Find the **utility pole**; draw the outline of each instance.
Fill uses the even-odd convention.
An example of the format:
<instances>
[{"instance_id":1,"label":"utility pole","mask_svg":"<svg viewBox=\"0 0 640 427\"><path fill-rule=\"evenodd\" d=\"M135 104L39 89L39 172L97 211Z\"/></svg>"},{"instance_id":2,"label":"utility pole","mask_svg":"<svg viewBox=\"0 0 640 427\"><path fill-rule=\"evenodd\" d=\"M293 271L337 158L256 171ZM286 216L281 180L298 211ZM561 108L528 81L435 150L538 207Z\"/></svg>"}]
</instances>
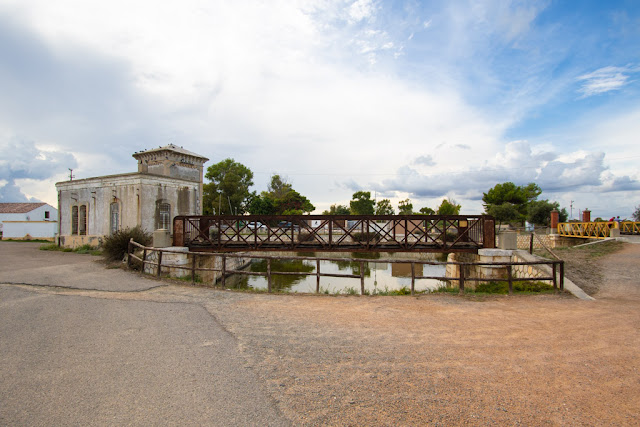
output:
<instances>
[{"instance_id":1,"label":"utility pole","mask_svg":"<svg viewBox=\"0 0 640 427\"><path fill-rule=\"evenodd\" d=\"M574 201L572 199L570 202L570 207L571 217L569 218L573 219L573 205Z\"/></svg>"},{"instance_id":2,"label":"utility pole","mask_svg":"<svg viewBox=\"0 0 640 427\"><path fill-rule=\"evenodd\" d=\"M69 180L72 181L75 176L73 174L73 169L69 168L68 167L69 173Z\"/></svg>"}]
</instances>

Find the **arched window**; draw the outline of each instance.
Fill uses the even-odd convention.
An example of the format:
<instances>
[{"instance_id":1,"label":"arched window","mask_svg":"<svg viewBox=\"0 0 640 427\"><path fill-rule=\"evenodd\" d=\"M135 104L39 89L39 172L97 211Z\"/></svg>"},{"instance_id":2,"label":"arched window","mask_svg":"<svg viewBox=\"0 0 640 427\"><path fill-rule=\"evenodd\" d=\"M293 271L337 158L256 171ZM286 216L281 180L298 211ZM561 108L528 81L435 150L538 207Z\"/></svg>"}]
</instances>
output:
<instances>
[{"instance_id":1,"label":"arched window","mask_svg":"<svg viewBox=\"0 0 640 427\"><path fill-rule=\"evenodd\" d=\"M171 208L170 204L165 201L167 200L158 200L156 203L156 214L155 216L156 220L155 229L165 229L169 230L171 225Z\"/></svg>"},{"instance_id":2,"label":"arched window","mask_svg":"<svg viewBox=\"0 0 640 427\"><path fill-rule=\"evenodd\" d=\"M113 202L110 206L110 230L111 234L113 234L118 231L119 227L119 205L117 202Z\"/></svg>"}]
</instances>

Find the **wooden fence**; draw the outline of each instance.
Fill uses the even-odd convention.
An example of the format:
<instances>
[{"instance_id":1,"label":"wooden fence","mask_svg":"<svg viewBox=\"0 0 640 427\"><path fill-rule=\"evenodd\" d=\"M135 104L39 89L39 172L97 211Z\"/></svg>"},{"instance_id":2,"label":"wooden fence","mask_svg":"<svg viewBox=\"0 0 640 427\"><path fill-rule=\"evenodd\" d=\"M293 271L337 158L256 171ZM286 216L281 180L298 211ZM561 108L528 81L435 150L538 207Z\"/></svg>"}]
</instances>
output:
<instances>
[{"instance_id":1,"label":"wooden fence","mask_svg":"<svg viewBox=\"0 0 640 427\"><path fill-rule=\"evenodd\" d=\"M148 247L139 244L132 239L129 243L128 252L128 266L132 267L132 259L142 264L142 271L147 263L156 267L156 276L161 277L163 267L168 268L190 270L191 280L195 285L197 271L212 271L220 273L220 281L222 289L226 287L226 276L232 274L262 276L267 278L267 291L272 293L272 276L277 275L316 275L316 293L320 292L320 277L334 277L360 279L360 294L365 295L365 263L399 263L411 265L411 295L415 295L415 281L422 279L432 279L446 281L459 281L460 294L464 294L465 282L470 281L480 282L497 281L508 281L509 294L513 294L513 281L552 281L554 289L564 290L564 262L560 260L554 260L526 262L491 263L485 262L441 262L425 260L401 259L360 259L319 257L255 255L226 253L196 252L183 252L167 249ZM507 278L495 278L465 277L464 268L459 268L459 277L416 275L416 264L436 265L481 266L502 266L506 268ZM274 260L300 260L315 261L316 267L316 272L284 272L272 271L270 263ZM327 261L360 262L360 275L352 274L322 273L320 261ZM227 260L231 258L263 259L267 261L267 272L257 272L226 268ZM513 266L536 266L539 265L551 265L552 275L548 277L514 277ZM169 266L162 264L162 253L179 253L192 256L190 266L173 265ZM197 257L221 257L220 268L203 268L197 267ZM158 251L157 262L147 260L147 254L151 251ZM143 253L141 257L135 254L136 248Z\"/></svg>"}]
</instances>

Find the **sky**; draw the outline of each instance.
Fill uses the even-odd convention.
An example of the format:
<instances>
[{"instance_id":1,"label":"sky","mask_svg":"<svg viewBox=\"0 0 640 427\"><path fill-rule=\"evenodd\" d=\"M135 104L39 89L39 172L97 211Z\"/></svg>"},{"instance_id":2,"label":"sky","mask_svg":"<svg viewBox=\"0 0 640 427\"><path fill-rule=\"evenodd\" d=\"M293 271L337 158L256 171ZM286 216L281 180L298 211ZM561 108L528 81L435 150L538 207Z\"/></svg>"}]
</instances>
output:
<instances>
[{"instance_id":1,"label":"sky","mask_svg":"<svg viewBox=\"0 0 640 427\"><path fill-rule=\"evenodd\" d=\"M354 191L370 191L375 199L411 200L415 211L426 206L436 209L445 197L462 204L462 214L482 214L482 194L500 182L537 183L543 191L539 198L558 202L576 219L582 209L590 209L592 218L631 217L640 200L640 1L519 1L497 0L458 1L310 0L186 0L165 2L126 0L0 0L0 202L43 201L57 206L55 182L68 180L71 168L76 179L137 171L132 153L173 143L211 159L206 167L230 157L254 171L254 191L264 191L273 173L282 175L321 212L333 204L348 204Z\"/></svg>"}]
</instances>

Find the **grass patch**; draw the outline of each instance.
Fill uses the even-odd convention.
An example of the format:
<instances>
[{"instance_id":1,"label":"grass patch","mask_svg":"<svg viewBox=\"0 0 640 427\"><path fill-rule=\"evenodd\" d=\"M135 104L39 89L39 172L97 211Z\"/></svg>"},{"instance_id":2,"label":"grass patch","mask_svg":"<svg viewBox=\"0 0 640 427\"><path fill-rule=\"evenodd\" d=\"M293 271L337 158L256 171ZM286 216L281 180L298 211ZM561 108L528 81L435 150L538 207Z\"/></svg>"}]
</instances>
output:
<instances>
[{"instance_id":1,"label":"grass patch","mask_svg":"<svg viewBox=\"0 0 640 427\"><path fill-rule=\"evenodd\" d=\"M102 251L99 249L87 244L76 248L70 248L59 246L53 243L42 245L38 248L41 250L48 251L71 252L82 254L88 254L96 256L102 255Z\"/></svg>"},{"instance_id":2,"label":"grass patch","mask_svg":"<svg viewBox=\"0 0 640 427\"><path fill-rule=\"evenodd\" d=\"M513 294L529 294L552 293L556 291L551 284L539 281L513 281ZM501 282L492 281L488 282L480 283L476 286L476 289L465 288L464 294L474 294L478 295L485 294L508 294L508 282ZM451 286L447 286L436 289L435 292L459 294L459 288Z\"/></svg>"},{"instance_id":3,"label":"grass patch","mask_svg":"<svg viewBox=\"0 0 640 427\"><path fill-rule=\"evenodd\" d=\"M51 243L51 241L50 240L38 239L25 240L21 239L3 239L0 241L5 242L24 243Z\"/></svg>"},{"instance_id":4,"label":"grass patch","mask_svg":"<svg viewBox=\"0 0 640 427\"><path fill-rule=\"evenodd\" d=\"M618 252L620 250L624 247L625 243L613 240L609 240L584 246L564 247L551 249L563 260L563 255L581 255L595 259ZM544 258L551 258L551 255L545 249L538 249L534 250L535 254Z\"/></svg>"},{"instance_id":5,"label":"grass patch","mask_svg":"<svg viewBox=\"0 0 640 427\"><path fill-rule=\"evenodd\" d=\"M203 278L197 274L196 273L194 280L192 281L191 275L188 275L180 277L170 277L173 279L184 282L189 282L189 283L193 282L198 283L204 283Z\"/></svg>"}]
</instances>

